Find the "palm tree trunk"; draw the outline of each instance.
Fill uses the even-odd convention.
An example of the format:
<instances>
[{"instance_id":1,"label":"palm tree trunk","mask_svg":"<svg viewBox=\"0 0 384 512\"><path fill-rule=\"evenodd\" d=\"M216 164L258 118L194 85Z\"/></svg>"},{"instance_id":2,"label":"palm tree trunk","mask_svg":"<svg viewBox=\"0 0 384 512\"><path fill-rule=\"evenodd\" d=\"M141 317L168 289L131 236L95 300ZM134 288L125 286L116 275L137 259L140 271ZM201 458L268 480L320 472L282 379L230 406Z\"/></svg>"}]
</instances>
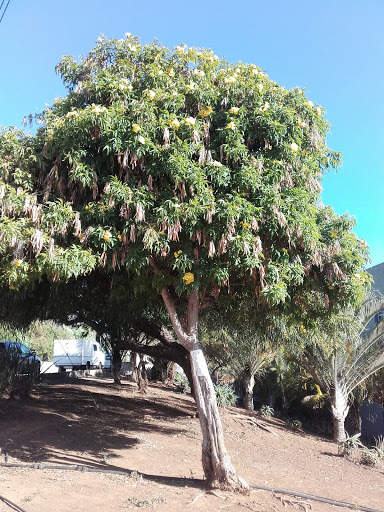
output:
<instances>
[{"instance_id":1,"label":"palm tree trunk","mask_svg":"<svg viewBox=\"0 0 384 512\"><path fill-rule=\"evenodd\" d=\"M336 380L335 387L333 393L330 398L332 414L333 416L333 437L334 441L339 443L346 440L346 436L344 424L345 424L345 419L347 415L349 410L348 401L348 394L342 383Z\"/></svg>"},{"instance_id":2,"label":"palm tree trunk","mask_svg":"<svg viewBox=\"0 0 384 512\"><path fill-rule=\"evenodd\" d=\"M245 395L244 406L246 410L254 410L253 396L253 392L255 383L255 379L253 374L250 371L248 367L244 372L243 377L243 382L245 389Z\"/></svg>"}]
</instances>

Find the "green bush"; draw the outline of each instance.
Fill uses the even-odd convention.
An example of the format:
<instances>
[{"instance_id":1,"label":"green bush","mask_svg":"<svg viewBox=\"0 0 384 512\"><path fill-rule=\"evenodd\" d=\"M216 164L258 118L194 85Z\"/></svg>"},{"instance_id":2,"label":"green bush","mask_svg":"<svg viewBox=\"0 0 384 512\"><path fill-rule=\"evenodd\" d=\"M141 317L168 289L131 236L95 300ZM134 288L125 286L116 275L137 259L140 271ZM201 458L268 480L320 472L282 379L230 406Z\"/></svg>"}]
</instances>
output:
<instances>
[{"instance_id":1,"label":"green bush","mask_svg":"<svg viewBox=\"0 0 384 512\"><path fill-rule=\"evenodd\" d=\"M189 390L189 383L187 378L184 374L176 373L174 381L175 388L177 392L186 394Z\"/></svg>"},{"instance_id":2,"label":"green bush","mask_svg":"<svg viewBox=\"0 0 384 512\"><path fill-rule=\"evenodd\" d=\"M218 406L222 408L228 407L236 405L237 397L234 391L233 387L227 384L217 384L214 385Z\"/></svg>"},{"instance_id":3,"label":"green bush","mask_svg":"<svg viewBox=\"0 0 384 512\"><path fill-rule=\"evenodd\" d=\"M289 428L295 431L301 431L303 430L303 426L301 421L297 419L288 419L286 423Z\"/></svg>"},{"instance_id":4,"label":"green bush","mask_svg":"<svg viewBox=\"0 0 384 512\"><path fill-rule=\"evenodd\" d=\"M361 457L361 463L368 466L376 466L380 463L382 458L378 450L374 448L372 449L365 448L362 452Z\"/></svg>"},{"instance_id":5,"label":"green bush","mask_svg":"<svg viewBox=\"0 0 384 512\"><path fill-rule=\"evenodd\" d=\"M360 439L361 433L358 433L350 437L347 433L347 439L344 441L339 443L338 447L338 451L339 455L345 456L349 456L354 451L355 451L360 448L365 448L363 444L361 443Z\"/></svg>"},{"instance_id":6,"label":"green bush","mask_svg":"<svg viewBox=\"0 0 384 512\"><path fill-rule=\"evenodd\" d=\"M260 409L259 412L260 416L265 417L273 417L275 413L273 408L267 405L263 405Z\"/></svg>"}]
</instances>

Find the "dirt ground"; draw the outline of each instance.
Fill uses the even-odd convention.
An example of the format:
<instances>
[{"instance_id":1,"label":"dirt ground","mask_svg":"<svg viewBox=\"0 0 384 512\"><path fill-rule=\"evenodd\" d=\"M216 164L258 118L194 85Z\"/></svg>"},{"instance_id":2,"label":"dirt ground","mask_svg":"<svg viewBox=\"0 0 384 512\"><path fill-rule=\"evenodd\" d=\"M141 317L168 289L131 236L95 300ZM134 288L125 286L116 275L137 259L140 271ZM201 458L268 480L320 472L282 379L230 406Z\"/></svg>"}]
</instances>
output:
<instances>
[{"instance_id":1,"label":"dirt ground","mask_svg":"<svg viewBox=\"0 0 384 512\"><path fill-rule=\"evenodd\" d=\"M74 465L85 465L93 468L132 472L125 475L57 469L0 468L0 511L51 512L121 512L128 509L154 509L158 512L183 511L235 511L274 512L296 510L323 512L346 509L297 497L253 489L247 497L220 491L207 492L204 486L200 457L201 451L201 435L193 399L157 384L151 385L145 395L138 393L134 384L125 381L121 387L114 386L110 378L102 378L41 382L30 399L0 399L0 462L5 462L4 447L8 453L8 462L25 464L32 463ZM384 467L370 468L338 456L336 447L330 440L288 430L280 420L259 418L255 413L248 414L235 407L222 412L227 447L236 470L249 484L302 492L384 511ZM260 427L246 420L253 417ZM17 504L16 508L6 503L5 499Z\"/></svg>"}]
</instances>

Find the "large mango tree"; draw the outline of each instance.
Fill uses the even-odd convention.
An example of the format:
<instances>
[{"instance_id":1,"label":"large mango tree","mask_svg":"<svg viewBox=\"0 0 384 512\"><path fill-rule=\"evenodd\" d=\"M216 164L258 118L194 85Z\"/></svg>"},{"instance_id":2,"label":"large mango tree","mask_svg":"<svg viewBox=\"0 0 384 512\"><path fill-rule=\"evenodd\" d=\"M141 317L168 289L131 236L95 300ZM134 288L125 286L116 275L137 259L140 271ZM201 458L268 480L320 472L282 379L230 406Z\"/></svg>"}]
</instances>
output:
<instances>
[{"instance_id":1,"label":"large mango tree","mask_svg":"<svg viewBox=\"0 0 384 512\"><path fill-rule=\"evenodd\" d=\"M66 56L56 68L68 89L66 97L57 100L41 114L36 135L30 137L8 129L1 132L0 167L2 174L0 186L0 261L2 282L18 293L45 274L52 282L65 281L100 266L112 274L116 268L126 268L135 290L147 289L163 300L175 338L190 354L196 400L203 437L202 462L207 482L214 487L244 487L227 455L213 387L199 340L199 310L208 308L222 295L235 303L245 292L256 316L260 303L300 315L320 314L360 299L364 285L354 274L362 275L367 256L366 244L352 232L353 220L339 217L320 203L322 173L339 165L340 155L331 151L326 144L327 125L322 107L313 104L299 88L288 90L278 85L254 64L230 63L208 50L179 46L171 50L156 43L144 45L128 33L123 40L100 38L89 54L78 61Z\"/></svg>"}]
</instances>

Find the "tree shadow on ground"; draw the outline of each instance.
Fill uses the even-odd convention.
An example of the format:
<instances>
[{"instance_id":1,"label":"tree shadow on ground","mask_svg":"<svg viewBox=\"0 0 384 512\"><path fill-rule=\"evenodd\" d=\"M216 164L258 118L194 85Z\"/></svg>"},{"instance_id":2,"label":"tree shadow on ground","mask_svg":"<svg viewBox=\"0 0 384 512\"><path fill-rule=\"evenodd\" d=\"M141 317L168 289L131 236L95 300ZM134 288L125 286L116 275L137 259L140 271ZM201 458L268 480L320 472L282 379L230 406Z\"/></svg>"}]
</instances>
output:
<instances>
[{"instance_id":1,"label":"tree shadow on ground","mask_svg":"<svg viewBox=\"0 0 384 512\"><path fill-rule=\"evenodd\" d=\"M45 382L39 385L33 398L14 400L0 399L0 447L8 453L9 459L27 463L58 463L68 465L83 465L102 469L128 471L116 464L120 456L114 452L132 449L142 443L141 433L158 433L169 436L177 436L184 432L183 422L194 414L195 408L190 399L182 398L176 404L152 393L150 397L139 395L133 385L126 385L116 389L113 385L92 380L84 379L71 382L54 384ZM144 478L180 486L203 485L201 481L192 479L142 474Z\"/></svg>"}]
</instances>

